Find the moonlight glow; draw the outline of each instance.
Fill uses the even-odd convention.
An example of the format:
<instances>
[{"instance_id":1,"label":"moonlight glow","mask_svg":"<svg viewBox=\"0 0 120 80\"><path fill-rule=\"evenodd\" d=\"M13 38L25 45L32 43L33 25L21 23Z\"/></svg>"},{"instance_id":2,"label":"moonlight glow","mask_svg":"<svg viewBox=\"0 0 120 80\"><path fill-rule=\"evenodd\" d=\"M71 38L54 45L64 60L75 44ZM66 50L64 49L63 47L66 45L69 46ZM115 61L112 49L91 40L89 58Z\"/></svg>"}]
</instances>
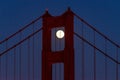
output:
<instances>
[{"instance_id":1,"label":"moonlight glow","mask_svg":"<svg viewBox=\"0 0 120 80\"><path fill-rule=\"evenodd\" d=\"M56 33L57 38L59 38L60 39L64 37L64 35L65 35L63 30L58 30Z\"/></svg>"}]
</instances>

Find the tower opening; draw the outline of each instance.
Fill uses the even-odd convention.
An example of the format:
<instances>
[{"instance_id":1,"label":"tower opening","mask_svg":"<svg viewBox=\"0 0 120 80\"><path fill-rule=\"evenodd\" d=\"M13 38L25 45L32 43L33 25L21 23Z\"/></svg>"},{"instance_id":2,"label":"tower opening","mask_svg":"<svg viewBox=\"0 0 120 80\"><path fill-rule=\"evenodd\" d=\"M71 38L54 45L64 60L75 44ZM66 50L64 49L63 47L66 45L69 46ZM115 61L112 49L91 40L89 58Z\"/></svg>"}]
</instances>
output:
<instances>
[{"instance_id":1,"label":"tower opening","mask_svg":"<svg viewBox=\"0 0 120 80\"><path fill-rule=\"evenodd\" d=\"M51 51L55 52L55 51L61 51L64 50L64 47L65 47L65 37L64 36L66 35L62 33L57 31L59 31L61 30L61 31L65 31L64 27L53 28L51 32ZM59 33L57 34L57 32ZM58 36L58 37L57 36ZM59 37L59 38L58 37Z\"/></svg>"}]
</instances>

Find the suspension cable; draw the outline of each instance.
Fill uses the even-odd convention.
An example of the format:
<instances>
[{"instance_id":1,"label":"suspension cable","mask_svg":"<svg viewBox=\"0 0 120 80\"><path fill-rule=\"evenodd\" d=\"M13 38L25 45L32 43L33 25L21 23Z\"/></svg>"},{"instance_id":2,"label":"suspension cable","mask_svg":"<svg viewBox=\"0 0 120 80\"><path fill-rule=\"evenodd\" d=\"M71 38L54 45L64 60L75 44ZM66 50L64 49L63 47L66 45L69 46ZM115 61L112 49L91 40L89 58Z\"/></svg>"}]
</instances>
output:
<instances>
[{"instance_id":1,"label":"suspension cable","mask_svg":"<svg viewBox=\"0 0 120 80\"><path fill-rule=\"evenodd\" d=\"M6 80L8 80L8 55L6 53L6 68L5 66L6 70ZM8 41L6 41L6 49L8 49Z\"/></svg>"},{"instance_id":2,"label":"suspension cable","mask_svg":"<svg viewBox=\"0 0 120 80\"><path fill-rule=\"evenodd\" d=\"M32 21L21 29L16 32L8 37L1 41L0 44L4 43L5 42L13 37L23 31L31 25L36 22L42 18L42 16L41 16L36 19Z\"/></svg>"},{"instance_id":3,"label":"suspension cable","mask_svg":"<svg viewBox=\"0 0 120 80\"><path fill-rule=\"evenodd\" d=\"M85 42L89 45L93 47L97 50L102 54L112 61L118 64L120 64L120 62L117 61L113 58L100 49L95 46L87 40L82 37L76 33L74 31L74 34L80 39L85 41L83 42Z\"/></svg>"},{"instance_id":4,"label":"suspension cable","mask_svg":"<svg viewBox=\"0 0 120 80\"><path fill-rule=\"evenodd\" d=\"M28 80L30 80L30 70L31 72L30 67L30 37L27 42L27 46L28 54L28 66L27 64L28 70Z\"/></svg>"},{"instance_id":5,"label":"suspension cable","mask_svg":"<svg viewBox=\"0 0 120 80\"><path fill-rule=\"evenodd\" d=\"M4 51L0 54L0 57L5 54L9 51L23 43L23 42L27 40L31 37L36 34L42 30L42 28L39 29L25 38L16 44Z\"/></svg>"},{"instance_id":6,"label":"suspension cable","mask_svg":"<svg viewBox=\"0 0 120 80\"><path fill-rule=\"evenodd\" d=\"M35 74L34 69L34 64L35 66L34 59L34 39L35 39L33 34L32 40L32 47L33 45L32 50L32 61L33 59L32 63L33 61L32 65L32 69L33 75L32 76L33 80L34 80L34 72ZM34 33L34 28L35 30L34 25L34 23L32 29L33 29L33 33Z\"/></svg>"},{"instance_id":7,"label":"suspension cable","mask_svg":"<svg viewBox=\"0 0 120 80\"><path fill-rule=\"evenodd\" d=\"M118 77L119 79L118 74L119 73L118 70L119 70L118 67L119 66L116 62L116 80L119 80ZM118 47L116 47L116 59L118 62Z\"/></svg>"},{"instance_id":8,"label":"suspension cable","mask_svg":"<svg viewBox=\"0 0 120 80\"><path fill-rule=\"evenodd\" d=\"M21 61L22 51L21 53L22 49L22 47L23 46L19 45L19 79L21 80L21 76L22 78L21 73ZM22 33L21 31L19 38L20 42L22 39Z\"/></svg>"},{"instance_id":9,"label":"suspension cable","mask_svg":"<svg viewBox=\"0 0 120 80\"><path fill-rule=\"evenodd\" d=\"M94 48L94 80L96 80L96 49ZM93 31L94 33L94 47L96 45L96 36L95 31Z\"/></svg>"},{"instance_id":10,"label":"suspension cable","mask_svg":"<svg viewBox=\"0 0 120 80\"><path fill-rule=\"evenodd\" d=\"M2 78L2 58L0 56L0 78Z\"/></svg>"},{"instance_id":11,"label":"suspension cable","mask_svg":"<svg viewBox=\"0 0 120 80\"><path fill-rule=\"evenodd\" d=\"M16 80L16 48L14 48L14 80Z\"/></svg>"},{"instance_id":12,"label":"suspension cable","mask_svg":"<svg viewBox=\"0 0 120 80\"><path fill-rule=\"evenodd\" d=\"M84 55L85 51L84 53L84 40L82 40L82 59L81 57L82 61L81 59L82 63L82 80L85 80L85 72L84 67L85 69L85 65L84 62L85 64L84 59L85 61ZM82 36L83 38L84 36L84 26L82 22L81 24Z\"/></svg>"},{"instance_id":13,"label":"suspension cable","mask_svg":"<svg viewBox=\"0 0 120 80\"><path fill-rule=\"evenodd\" d=\"M110 39L102 33L95 28L87 22L80 17L74 13L73 13L78 19L84 23L89 27L95 31L103 37L105 38L110 42L116 46L120 48L120 46Z\"/></svg>"},{"instance_id":14,"label":"suspension cable","mask_svg":"<svg viewBox=\"0 0 120 80\"><path fill-rule=\"evenodd\" d=\"M107 80L107 56L105 56L105 80ZM105 37L105 52L107 55L107 39Z\"/></svg>"}]
</instances>

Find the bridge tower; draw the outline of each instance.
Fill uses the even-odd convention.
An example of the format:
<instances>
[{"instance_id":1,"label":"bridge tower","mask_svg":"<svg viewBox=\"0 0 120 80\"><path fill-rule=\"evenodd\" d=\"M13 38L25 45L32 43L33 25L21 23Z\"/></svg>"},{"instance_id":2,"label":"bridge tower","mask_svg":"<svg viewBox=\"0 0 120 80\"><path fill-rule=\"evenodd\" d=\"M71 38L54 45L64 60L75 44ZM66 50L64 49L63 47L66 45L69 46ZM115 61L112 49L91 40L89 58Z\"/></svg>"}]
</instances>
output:
<instances>
[{"instance_id":1,"label":"bridge tower","mask_svg":"<svg viewBox=\"0 0 120 80\"><path fill-rule=\"evenodd\" d=\"M74 18L73 12L69 9L61 15L59 16L54 16L50 15L48 11L46 11L42 18L43 18L43 34L42 32L43 37L42 44L43 42L42 47L42 80L50 80L54 79L52 77L52 65L58 63L63 63L64 65L64 80L74 80L74 46L73 31L74 29L73 24L74 26L73 22ZM65 35L62 42L63 42L62 45L63 48L59 50L52 50L52 49L54 42L53 40L52 42L52 36L55 34L51 32L55 29L59 29L63 30ZM58 40L59 40L59 38L55 38ZM62 40L61 38L60 41Z\"/></svg>"}]
</instances>

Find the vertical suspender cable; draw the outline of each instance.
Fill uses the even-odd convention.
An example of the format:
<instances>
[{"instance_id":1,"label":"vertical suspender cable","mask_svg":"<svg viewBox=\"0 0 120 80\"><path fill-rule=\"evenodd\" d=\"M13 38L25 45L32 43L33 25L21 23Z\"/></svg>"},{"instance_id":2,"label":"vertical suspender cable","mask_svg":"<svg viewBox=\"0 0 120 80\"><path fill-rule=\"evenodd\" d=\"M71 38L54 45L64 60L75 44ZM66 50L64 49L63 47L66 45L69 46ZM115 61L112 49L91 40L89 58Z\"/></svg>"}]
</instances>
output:
<instances>
[{"instance_id":1,"label":"vertical suspender cable","mask_svg":"<svg viewBox=\"0 0 120 80\"><path fill-rule=\"evenodd\" d=\"M85 68L84 64L85 66L84 62L84 58L85 60L84 55L84 40L82 40L82 59L81 57L82 61L82 80L85 80L85 71L84 68L85 70L84 66ZM82 37L84 37L84 28L83 23L81 23L82 25Z\"/></svg>"},{"instance_id":2,"label":"vertical suspender cable","mask_svg":"<svg viewBox=\"0 0 120 80\"><path fill-rule=\"evenodd\" d=\"M16 80L16 46L14 49L14 80Z\"/></svg>"},{"instance_id":3,"label":"vertical suspender cable","mask_svg":"<svg viewBox=\"0 0 120 80\"><path fill-rule=\"evenodd\" d=\"M2 68L1 70L2 66L2 62L1 64L2 59L0 55L0 77L2 80Z\"/></svg>"},{"instance_id":4,"label":"vertical suspender cable","mask_svg":"<svg viewBox=\"0 0 120 80\"><path fill-rule=\"evenodd\" d=\"M34 64L35 66L34 61L34 34L33 37L32 40L33 38L32 43L33 47L32 52L32 61L33 59L32 63L33 61L32 66L32 73L33 71L32 79L34 80L34 72L35 74L34 69ZM35 30L34 26L34 22L33 24L33 28L32 26L33 32L34 33L34 28Z\"/></svg>"},{"instance_id":5,"label":"vertical suspender cable","mask_svg":"<svg viewBox=\"0 0 120 80\"><path fill-rule=\"evenodd\" d=\"M8 55L6 53L6 66L5 64L6 72L6 80L8 80ZM6 51L8 47L8 39L6 42Z\"/></svg>"},{"instance_id":6,"label":"vertical suspender cable","mask_svg":"<svg viewBox=\"0 0 120 80\"><path fill-rule=\"evenodd\" d=\"M105 56L105 80L107 80L107 56ZM107 39L105 37L105 52L107 55Z\"/></svg>"},{"instance_id":7,"label":"vertical suspender cable","mask_svg":"<svg viewBox=\"0 0 120 80\"><path fill-rule=\"evenodd\" d=\"M116 80L118 80L118 69L119 71L118 67L118 63L116 63ZM118 47L115 48L117 48L116 51L116 58L117 62L119 62L118 59Z\"/></svg>"},{"instance_id":8,"label":"vertical suspender cable","mask_svg":"<svg viewBox=\"0 0 120 80\"><path fill-rule=\"evenodd\" d=\"M19 80L21 80L21 56L22 44L20 44L19 47ZM20 32L19 40L23 39L22 38L22 32Z\"/></svg>"},{"instance_id":9,"label":"vertical suspender cable","mask_svg":"<svg viewBox=\"0 0 120 80\"><path fill-rule=\"evenodd\" d=\"M96 80L96 49L94 48L94 80ZM94 32L94 45L95 47L96 43L95 39L96 37L95 38L96 34L95 36L95 30Z\"/></svg>"},{"instance_id":10,"label":"vertical suspender cable","mask_svg":"<svg viewBox=\"0 0 120 80\"><path fill-rule=\"evenodd\" d=\"M29 37L27 45L28 55L28 61L27 59L28 62L28 66L27 64L28 70L28 80L30 80L30 39Z\"/></svg>"}]
</instances>

